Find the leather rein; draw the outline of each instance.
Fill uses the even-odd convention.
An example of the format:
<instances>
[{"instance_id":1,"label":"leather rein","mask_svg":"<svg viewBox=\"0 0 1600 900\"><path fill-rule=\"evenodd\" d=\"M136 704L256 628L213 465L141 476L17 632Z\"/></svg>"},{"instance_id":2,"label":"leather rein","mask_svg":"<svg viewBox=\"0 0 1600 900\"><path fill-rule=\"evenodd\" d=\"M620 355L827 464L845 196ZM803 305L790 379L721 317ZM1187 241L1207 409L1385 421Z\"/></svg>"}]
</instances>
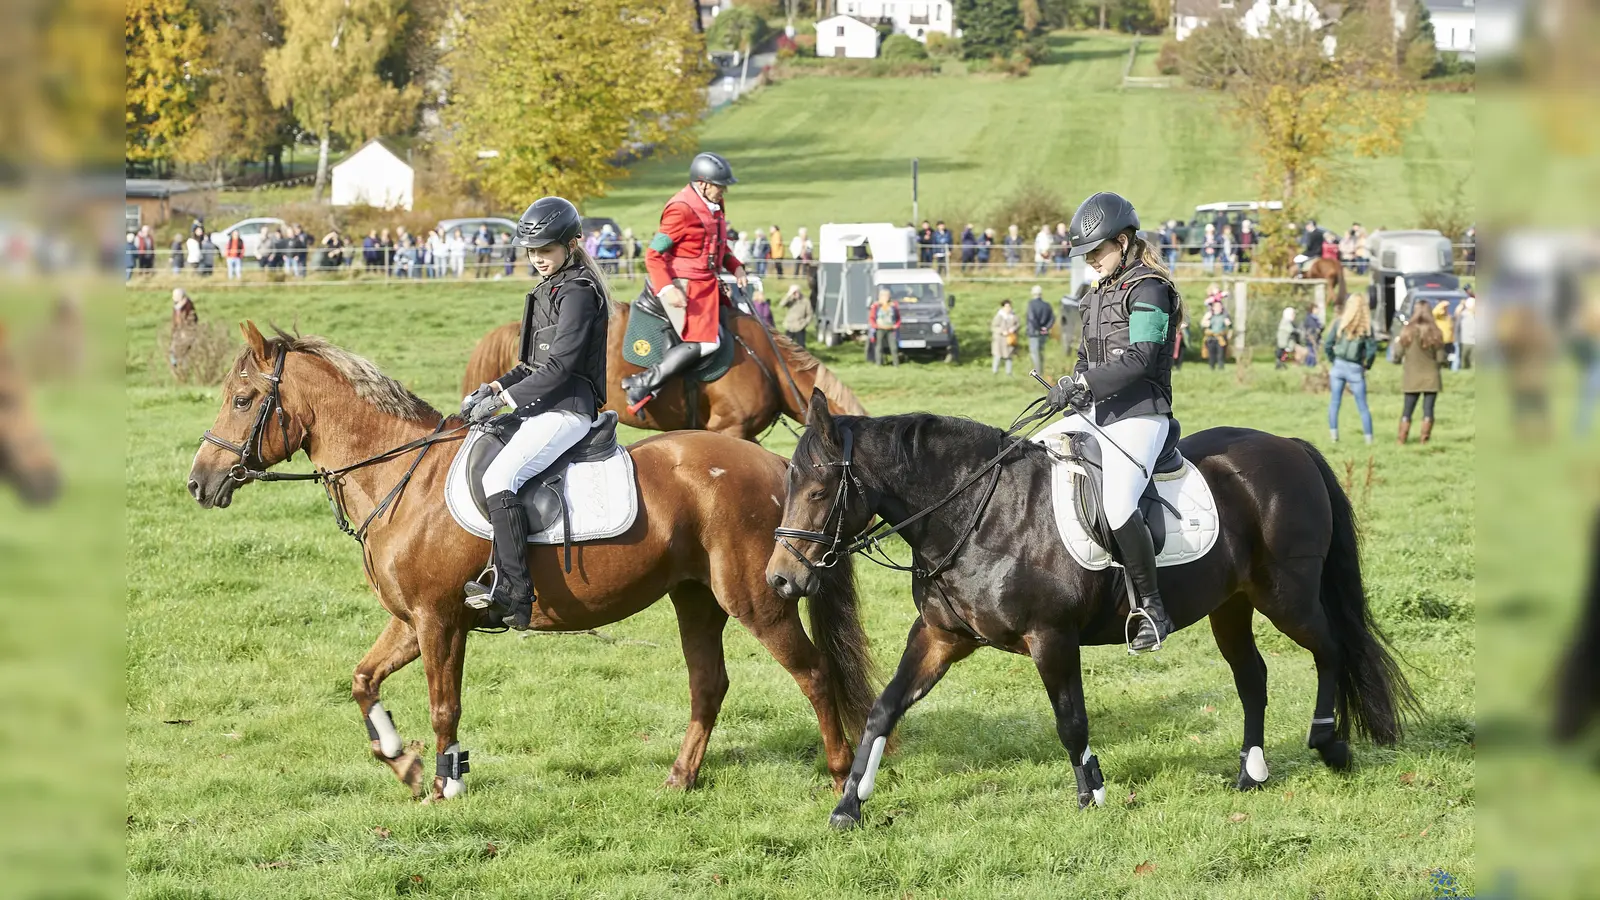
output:
<instances>
[{"instance_id":1,"label":"leather rein","mask_svg":"<svg viewBox=\"0 0 1600 900\"><path fill-rule=\"evenodd\" d=\"M299 448L291 449L288 436L288 415L281 402L281 384L288 351L287 346L279 346L271 375L262 375L271 384L261 403L255 423L242 444L236 444L208 430L203 433L202 440L237 455L240 460L229 470L229 477L239 485L247 482L308 481L319 482L323 487L338 525L342 531L363 544L369 527L393 506L434 444L460 437L457 433L468 427L465 423L445 431L446 417L442 417L432 433L358 462L334 469L318 469L310 473L283 473L267 471L268 465L262 456L264 437L274 414L278 420L287 462ZM343 477L350 472L388 461L416 450L421 451L399 481L358 527L351 526L344 502Z\"/></svg>"}]
</instances>

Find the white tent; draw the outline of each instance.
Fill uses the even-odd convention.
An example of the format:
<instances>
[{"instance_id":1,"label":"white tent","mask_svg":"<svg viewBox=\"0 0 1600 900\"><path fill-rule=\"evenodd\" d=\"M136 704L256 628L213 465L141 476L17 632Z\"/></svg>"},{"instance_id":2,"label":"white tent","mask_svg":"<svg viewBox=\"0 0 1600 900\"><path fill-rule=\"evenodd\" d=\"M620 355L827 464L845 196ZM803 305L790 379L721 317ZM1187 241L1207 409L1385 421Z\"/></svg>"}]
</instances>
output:
<instances>
[{"instance_id":1,"label":"white tent","mask_svg":"<svg viewBox=\"0 0 1600 900\"><path fill-rule=\"evenodd\" d=\"M331 203L335 206L349 206L364 205L387 209L402 208L409 210L413 207L414 169L380 141L375 139L369 141L331 169Z\"/></svg>"}]
</instances>

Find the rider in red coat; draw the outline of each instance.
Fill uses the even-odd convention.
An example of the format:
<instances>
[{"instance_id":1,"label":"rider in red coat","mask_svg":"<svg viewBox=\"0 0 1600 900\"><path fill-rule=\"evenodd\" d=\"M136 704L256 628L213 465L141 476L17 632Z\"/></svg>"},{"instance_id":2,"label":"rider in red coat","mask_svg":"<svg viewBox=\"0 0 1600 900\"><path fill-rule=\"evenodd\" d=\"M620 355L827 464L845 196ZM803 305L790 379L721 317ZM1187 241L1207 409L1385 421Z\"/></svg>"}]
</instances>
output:
<instances>
[{"instance_id":1,"label":"rider in red coat","mask_svg":"<svg viewBox=\"0 0 1600 900\"><path fill-rule=\"evenodd\" d=\"M660 229L646 249L645 258L650 290L659 298L683 341L666 350L659 364L622 380L631 409L637 409L658 391L667 378L680 374L718 349L719 304L730 304L718 278L719 270L734 274L741 289L746 285L746 273L741 263L733 256L727 242L727 225L722 205L727 186L737 182L726 159L714 153L699 153L690 164L690 183L669 200L662 213Z\"/></svg>"}]
</instances>

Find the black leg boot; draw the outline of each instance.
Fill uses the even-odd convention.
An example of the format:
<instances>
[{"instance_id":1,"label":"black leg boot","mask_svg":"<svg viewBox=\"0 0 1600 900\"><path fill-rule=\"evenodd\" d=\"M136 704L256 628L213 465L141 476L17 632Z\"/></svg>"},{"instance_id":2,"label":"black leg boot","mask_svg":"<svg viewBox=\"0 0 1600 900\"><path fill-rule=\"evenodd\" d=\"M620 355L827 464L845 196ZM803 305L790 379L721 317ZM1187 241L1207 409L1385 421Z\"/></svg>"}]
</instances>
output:
<instances>
[{"instance_id":1,"label":"black leg boot","mask_svg":"<svg viewBox=\"0 0 1600 900\"><path fill-rule=\"evenodd\" d=\"M1137 630L1128 646L1133 653L1158 648L1174 628L1164 606L1159 591L1153 543L1147 524L1140 514L1136 513L1125 524L1113 532L1125 570L1142 613L1137 615Z\"/></svg>"},{"instance_id":2,"label":"black leg boot","mask_svg":"<svg viewBox=\"0 0 1600 900\"><path fill-rule=\"evenodd\" d=\"M489 600L488 617L493 621L520 630L526 630L530 623L533 592L527 558L528 526L521 502L516 493L505 491L486 498L493 532L493 544L496 578Z\"/></svg>"},{"instance_id":3,"label":"black leg boot","mask_svg":"<svg viewBox=\"0 0 1600 900\"><path fill-rule=\"evenodd\" d=\"M642 372L626 377L622 380L630 410L635 410L653 395L670 378L686 371L701 359L700 348L697 343L678 343L666 350L660 362Z\"/></svg>"}]
</instances>

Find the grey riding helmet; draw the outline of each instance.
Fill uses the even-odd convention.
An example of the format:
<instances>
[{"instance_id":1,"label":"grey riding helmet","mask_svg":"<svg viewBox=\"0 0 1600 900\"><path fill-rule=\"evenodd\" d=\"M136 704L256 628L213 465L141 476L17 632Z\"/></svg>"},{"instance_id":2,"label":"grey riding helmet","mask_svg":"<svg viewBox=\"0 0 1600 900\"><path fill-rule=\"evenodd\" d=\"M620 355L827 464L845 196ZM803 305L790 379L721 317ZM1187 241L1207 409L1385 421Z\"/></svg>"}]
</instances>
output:
<instances>
[{"instance_id":1,"label":"grey riding helmet","mask_svg":"<svg viewBox=\"0 0 1600 900\"><path fill-rule=\"evenodd\" d=\"M514 243L519 247L533 249L556 243L564 243L582 234L582 223L578 210L569 200L556 196L548 196L535 201L520 218Z\"/></svg>"},{"instance_id":2,"label":"grey riding helmet","mask_svg":"<svg viewBox=\"0 0 1600 900\"><path fill-rule=\"evenodd\" d=\"M1077 257L1085 255L1107 240L1113 239L1120 233L1128 229L1138 230L1139 226L1138 216L1131 202L1114 192L1099 192L1086 199L1077 209L1069 225L1068 238L1071 246L1069 257Z\"/></svg>"},{"instance_id":3,"label":"grey riding helmet","mask_svg":"<svg viewBox=\"0 0 1600 900\"><path fill-rule=\"evenodd\" d=\"M716 153L702 152L694 157L691 163L689 172L691 181L705 182L725 187L737 183L729 163L725 158Z\"/></svg>"}]
</instances>

